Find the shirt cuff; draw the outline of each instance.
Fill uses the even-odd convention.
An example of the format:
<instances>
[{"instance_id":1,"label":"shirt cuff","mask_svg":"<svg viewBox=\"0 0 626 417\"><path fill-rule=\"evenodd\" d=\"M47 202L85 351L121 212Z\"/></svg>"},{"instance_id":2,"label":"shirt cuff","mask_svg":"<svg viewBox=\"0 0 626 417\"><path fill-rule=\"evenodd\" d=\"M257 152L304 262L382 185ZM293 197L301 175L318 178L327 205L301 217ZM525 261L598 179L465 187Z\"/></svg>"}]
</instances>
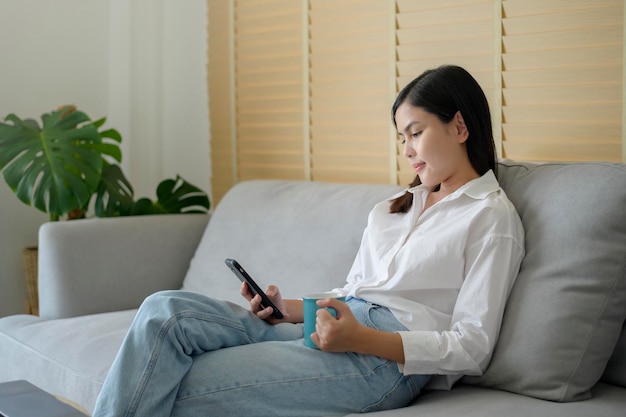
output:
<instances>
[{"instance_id":1,"label":"shirt cuff","mask_svg":"<svg viewBox=\"0 0 626 417\"><path fill-rule=\"evenodd\" d=\"M442 374L439 365L441 361L440 344L436 332L428 331L401 331L397 332L401 337L403 346L405 362L404 364L398 364L399 371L406 375L420 374L423 375L429 375Z\"/></svg>"}]
</instances>

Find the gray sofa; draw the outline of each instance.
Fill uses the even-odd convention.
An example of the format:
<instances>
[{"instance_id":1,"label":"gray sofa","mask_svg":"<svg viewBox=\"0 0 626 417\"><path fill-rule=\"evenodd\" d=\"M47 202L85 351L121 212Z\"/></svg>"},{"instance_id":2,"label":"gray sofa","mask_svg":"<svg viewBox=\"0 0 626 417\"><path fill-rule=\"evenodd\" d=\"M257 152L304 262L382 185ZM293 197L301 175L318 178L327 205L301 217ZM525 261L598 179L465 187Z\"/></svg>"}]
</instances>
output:
<instances>
[{"instance_id":1,"label":"gray sofa","mask_svg":"<svg viewBox=\"0 0 626 417\"><path fill-rule=\"evenodd\" d=\"M223 263L225 257L237 258L260 282L279 284L284 296L293 297L341 285L356 252L368 212L373 205L397 192L402 187L386 185L354 185L281 181L251 181L238 184L224 198L211 216L187 215L85 220L44 224L40 232L40 317L21 315L0 318L0 382L22 378L92 410L101 385L138 305L146 296L158 290L182 288L242 303L238 293L239 283ZM480 377L466 377L450 391L428 391L407 408L377 413L381 416L623 416L626 408L626 333L623 329L626 312L626 165L604 163L531 165L502 160L499 167L499 180L518 210L525 226L527 253L507 305L500 338L488 370ZM237 404L233 404L233 416L237 416Z\"/></svg>"}]
</instances>

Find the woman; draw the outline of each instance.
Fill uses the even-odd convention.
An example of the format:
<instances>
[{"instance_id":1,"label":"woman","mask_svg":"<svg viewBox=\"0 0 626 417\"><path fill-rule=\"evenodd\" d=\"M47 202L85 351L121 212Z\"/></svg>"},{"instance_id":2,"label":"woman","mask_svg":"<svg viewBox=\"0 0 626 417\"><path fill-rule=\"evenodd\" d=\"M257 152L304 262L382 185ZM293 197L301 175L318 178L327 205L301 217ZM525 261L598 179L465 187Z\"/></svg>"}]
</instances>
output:
<instances>
[{"instance_id":1,"label":"woman","mask_svg":"<svg viewBox=\"0 0 626 417\"><path fill-rule=\"evenodd\" d=\"M311 337L320 350L309 349L302 344L302 301L282 299L279 289L271 285L266 292L285 316L281 321L271 318L271 308L263 309L258 296L253 297L244 283L241 292L250 304L250 311L197 294L175 291L164 292L148 297L141 307L106 380L93 416L273 416L341 415L407 406L428 382L434 387L449 387L464 374L479 375L486 369L497 338L506 301L524 253L524 235L520 219L495 178L496 162L488 105L482 90L469 73L456 66L444 66L424 73L401 90L392 108L393 120L403 145L403 153L417 174L409 190L375 206L370 214L360 248L341 293L348 298L345 304L329 298L318 303L337 309L337 319L322 309L317 314L316 332Z\"/></svg>"}]
</instances>

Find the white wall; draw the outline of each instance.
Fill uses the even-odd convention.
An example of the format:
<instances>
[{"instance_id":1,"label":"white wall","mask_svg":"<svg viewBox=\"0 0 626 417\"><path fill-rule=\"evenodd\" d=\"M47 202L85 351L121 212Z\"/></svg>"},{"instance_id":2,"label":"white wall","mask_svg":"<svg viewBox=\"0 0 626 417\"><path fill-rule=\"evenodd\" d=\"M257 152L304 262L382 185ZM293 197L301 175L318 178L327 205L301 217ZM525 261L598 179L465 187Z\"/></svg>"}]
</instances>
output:
<instances>
[{"instance_id":1,"label":"white wall","mask_svg":"<svg viewBox=\"0 0 626 417\"><path fill-rule=\"evenodd\" d=\"M12 112L23 118L39 118L42 113L51 111L61 104L74 104L93 118L108 116L107 126L117 128L124 137L122 166L134 187L136 195L154 198L155 187L162 179L180 174L189 181L210 192L209 128L206 91L206 5L204 0L0 0L0 118ZM37 228L48 219L46 215L19 202L2 178L0 182L0 316L23 312L26 293L21 262L21 247L37 244Z\"/></svg>"}]
</instances>

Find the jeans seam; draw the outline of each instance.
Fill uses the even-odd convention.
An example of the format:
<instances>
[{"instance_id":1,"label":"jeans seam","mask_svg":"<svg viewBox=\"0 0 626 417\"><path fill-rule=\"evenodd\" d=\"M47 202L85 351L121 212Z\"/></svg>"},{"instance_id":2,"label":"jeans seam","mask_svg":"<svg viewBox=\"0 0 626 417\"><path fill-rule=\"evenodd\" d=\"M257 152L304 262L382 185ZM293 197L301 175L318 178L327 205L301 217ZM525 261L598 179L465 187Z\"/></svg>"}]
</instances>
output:
<instances>
[{"instance_id":1,"label":"jeans seam","mask_svg":"<svg viewBox=\"0 0 626 417\"><path fill-rule=\"evenodd\" d=\"M147 365L138 384L138 387L130 402L129 406L125 414L126 417L130 417L134 416L138 405L144 393L148 381L154 369L156 361L161 351L163 341L169 330L177 321L177 316L173 316L164 322L160 329L157 337Z\"/></svg>"},{"instance_id":2,"label":"jeans seam","mask_svg":"<svg viewBox=\"0 0 626 417\"><path fill-rule=\"evenodd\" d=\"M389 365L392 361L386 361L365 373L355 372L348 374L321 376L317 376L297 377L293 376L279 381L277 380L262 382L249 383L242 385L235 385L228 387L218 389L214 389L209 392L200 393L183 397L176 398L176 402L182 402L192 400L197 397L202 397L208 395L212 395L216 393L261 386L268 385L272 385L291 384L300 382L313 382L319 380L350 379L357 378L369 378L379 373L381 368L384 368ZM394 389L393 388L387 392L391 393ZM383 397L387 396L387 393L383 395ZM394 387L398 384L396 383Z\"/></svg>"},{"instance_id":3,"label":"jeans seam","mask_svg":"<svg viewBox=\"0 0 626 417\"><path fill-rule=\"evenodd\" d=\"M211 390L210 392L205 392L176 398L176 403L192 400L195 398L209 395L213 395L217 393L243 389L243 390L255 387L261 387L267 385L281 385L306 382L312 382L317 380L346 379L358 377L362 375L356 373L349 375L340 375L324 377L309 377L293 378L277 381L258 382L235 386L235 385L223 388Z\"/></svg>"},{"instance_id":4,"label":"jeans seam","mask_svg":"<svg viewBox=\"0 0 626 417\"><path fill-rule=\"evenodd\" d=\"M178 321L185 319L195 319L204 321L208 321L220 324L240 331L245 333L246 329L244 325L238 320L232 320L219 315L210 314L193 311L184 311L176 314L174 318Z\"/></svg>"},{"instance_id":5,"label":"jeans seam","mask_svg":"<svg viewBox=\"0 0 626 417\"><path fill-rule=\"evenodd\" d=\"M409 384L413 397L417 397L421 392L431 378L431 376L425 375L411 375L407 377L405 376ZM422 382L421 386L419 386L415 383L415 379L412 377L416 377L418 376L422 378L426 378L426 381Z\"/></svg>"},{"instance_id":6,"label":"jeans seam","mask_svg":"<svg viewBox=\"0 0 626 417\"><path fill-rule=\"evenodd\" d=\"M379 406L387 399L400 389L401 386L405 379L401 374L396 382L389 390L382 394L379 400L361 409L360 413L365 413L373 410L374 408ZM395 365L390 362L392 361L387 361L384 365L392 364L394 367ZM378 367L375 369L378 370L382 365Z\"/></svg>"},{"instance_id":7,"label":"jeans seam","mask_svg":"<svg viewBox=\"0 0 626 417\"><path fill-rule=\"evenodd\" d=\"M146 388L147 382L150 378L155 367L156 362L161 352L164 340L171 328L181 320L191 318L206 321L212 321L235 329L245 333L245 328L240 321L230 320L218 315L213 315L201 313L193 311L183 311L172 316L162 324L155 342L155 346L151 353L150 358L138 384L138 387L130 402L128 409L125 413L125 417L132 417L136 412L137 407L144 394ZM248 339L251 339L248 334Z\"/></svg>"}]
</instances>

